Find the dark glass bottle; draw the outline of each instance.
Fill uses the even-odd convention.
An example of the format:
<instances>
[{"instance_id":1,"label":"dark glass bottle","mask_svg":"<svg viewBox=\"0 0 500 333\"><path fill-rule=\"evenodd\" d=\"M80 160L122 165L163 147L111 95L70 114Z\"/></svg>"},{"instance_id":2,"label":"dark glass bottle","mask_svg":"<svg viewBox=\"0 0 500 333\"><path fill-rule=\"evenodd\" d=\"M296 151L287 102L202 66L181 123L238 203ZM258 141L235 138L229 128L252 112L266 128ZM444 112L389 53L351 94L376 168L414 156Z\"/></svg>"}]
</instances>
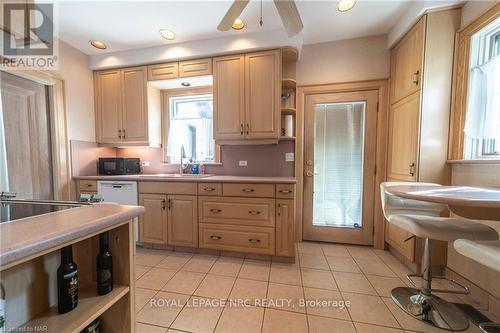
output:
<instances>
[{"instance_id":1,"label":"dark glass bottle","mask_svg":"<svg viewBox=\"0 0 500 333\"><path fill-rule=\"evenodd\" d=\"M78 301L78 290L77 269L77 265L73 262L72 253L72 246L71 245L61 249L61 263L57 271L58 300L58 313L66 313L76 308Z\"/></svg>"},{"instance_id":2,"label":"dark glass bottle","mask_svg":"<svg viewBox=\"0 0 500 333\"><path fill-rule=\"evenodd\" d=\"M100 242L99 252L96 259L97 279L97 291L98 295L104 295L112 291L113 287L113 280L112 255L109 249L109 232L105 232L99 235L99 244Z\"/></svg>"}]
</instances>

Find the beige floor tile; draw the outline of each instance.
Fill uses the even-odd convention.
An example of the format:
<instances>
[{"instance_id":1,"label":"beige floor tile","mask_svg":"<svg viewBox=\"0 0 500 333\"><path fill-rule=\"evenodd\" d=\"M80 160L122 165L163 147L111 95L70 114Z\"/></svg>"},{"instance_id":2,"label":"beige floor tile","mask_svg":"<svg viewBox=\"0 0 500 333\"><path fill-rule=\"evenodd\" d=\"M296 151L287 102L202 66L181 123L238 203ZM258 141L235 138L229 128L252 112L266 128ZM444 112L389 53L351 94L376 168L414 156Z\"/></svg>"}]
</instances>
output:
<instances>
[{"instance_id":1,"label":"beige floor tile","mask_svg":"<svg viewBox=\"0 0 500 333\"><path fill-rule=\"evenodd\" d=\"M338 290L332 274L330 271L319 270L304 268L301 269L302 276L302 280L303 286L324 289L334 290Z\"/></svg>"},{"instance_id":2,"label":"beige floor tile","mask_svg":"<svg viewBox=\"0 0 500 333\"><path fill-rule=\"evenodd\" d=\"M277 310L266 308L265 311L262 333L275 333L279 332L294 333L308 333L307 318L305 314Z\"/></svg>"},{"instance_id":3,"label":"beige floor tile","mask_svg":"<svg viewBox=\"0 0 500 333\"><path fill-rule=\"evenodd\" d=\"M348 246L346 247L351 256L355 259L369 259L381 261L381 259L377 256L373 250L373 248L364 246Z\"/></svg>"},{"instance_id":4,"label":"beige floor tile","mask_svg":"<svg viewBox=\"0 0 500 333\"><path fill-rule=\"evenodd\" d=\"M429 333L438 333L443 332L443 330L431 326L414 318L399 308L393 300L389 298L383 298L384 302L398 322L403 329L406 330Z\"/></svg>"},{"instance_id":5,"label":"beige floor tile","mask_svg":"<svg viewBox=\"0 0 500 333\"><path fill-rule=\"evenodd\" d=\"M189 296L178 294L164 292L160 292L155 295L152 301L145 305L136 317L137 322L149 324L166 327L169 327L180 312L188 300Z\"/></svg>"},{"instance_id":6,"label":"beige floor tile","mask_svg":"<svg viewBox=\"0 0 500 333\"><path fill-rule=\"evenodd\" d=\"M194 293L197 296L214 298L227 299L229 295L234 283L236 279L231 277L222 276L210 274L207 274Z\"/></svg>"},{"instance_id":7,"label":"beige floor tile","mask_svg":"<svg viewBox=\"0 0 500 333\"><path fill-rule=\"evenodd\" d=\"M141 277L148 271L152 268L151 267L138 265L135 265L135 279L137 280Z\"/></svg>"},{"instance_id":8,"label":"beige floor tile","mask_svg":"<svg viewBox=\"0 0 500 333\"><path fill-rule=\"evenodd\" d=\"M394 262L388 261L384 263L399 277L406 280L406 275L412 273L410 269L403 264L399 262Z\"/></svg>"},{"instance_id":9,"label":"beige floor tile","mask_svg":"<svg viewBox=\"0 0 500 333\"><path fill-rule=\"evenodd\" d=\"M163 327L156 326L140 323L136 323L135 326L135 332L138 333L163 333L167 332L167 328Z\"/></svg>"},{"instance_id":10,"label":"beige floor tile","mask_svg":"<svg viewBox=\"0 0 500 333\"><path fill-rule=\"evenodd\" d=\"M249 307L230 307L226 306L223 311L215 330L216 333L251 333L260 332L262 327L264 312L264 308L248 306Z\"/></svg>"},{"instance_id":11,"label":"beige floor tile","mask_svg":"<svg viewBox=\"0 0 500 333\"><path fill-rule=\"evenodd\" d=\"M268 307L284 310L296 312L305 313L305 307L301 303L304 298L302 286L284 285L286 284L269 283L267 295L267 299L269 302Z\"/></svg>"},{"instance_id":12,"label":"beige floor tile","mask_svg":"<svg viewBox=\"0 0 500 333\"><path fill-rule=\"evenodd\" d=\"M139 265L152 267L157 265L160 262L165 259L170 252L155 250L151 250L137 249L137 251L135 257L135 264Z\"/></svg>"},{"instance_id":13,"label":"beige floor tile","mask_svg":"<svg viewBox=\"0 0 500 333\"><path fill-rule=\"evenodd\" d=\"M398 323L381 298L378 296L365 295L352 293L346 293L342 292L343 299L347 302L351 302L348 310L353 321L391 327L400 328Z\"/></svg>"},{"instance_id":14,"label":"beige floor tile","mask_svg":"<svg viewBox=\"0 0 500 333\"><path fill-rule=\"evenodd\" d=\"M136 312L140 311L156 293L156 291L149 289L135 288L135 304Z\"/></svg>"},{"instance_id":15,"label":"beige floor tile","mask_svg":"<svg viewBox=\"0 0 500 333\"><path fill-rule=\"evenodd\" d=\"M398 259L390 252L386 250L373 249L374 253L383 261L385 262L389 261L394 262L398 262Z\"/></svg>"},{"instance_id":16,"label":"beige floor tile","mask_svg":"<svg viewBox=\"0 0 500 333\"><path fill-rule=\"evenodd\" d=\"M298 286L302 285L301 277L301 273L299 269L289 265L285 264L272 263L270 272L270 276L269 281L271 282L287 284L294 285L298 285Z\"/></svg>"},{"instance_id":17,"label":"beige floor tile","mask_svg":"<svg viewBox=\"0 0 500 333\"><path fill-rule=\"evenodd\" d=\"M240 271L238 277L243 278L258 280L265 281L269 281L271 263L266 261L250 260L245 259L242 266Z\"/></svg>"},{"instance_id":18,"label":"beige floor tile","mask_svg":"<svg viewBox=\"0 0 500 333\"><path fill-rule=\"evenodd\" d=\"M320 289L308 288L304 288L304 292L305 296L307 313L309 315L315 315L346 320L351 320L345 303L339 291L335 291Z\"/></svg>"},{"instance_id":19,"label":"beige floor tile","mask_svg":"<svg viewBox=\"0 0 500 333\"><path fill-rule=\"evenodd\" d=\"M321 246L325 256L351 258L351 256L347 249L344 245L332 244L321 244Z\"/></svg>"},{"instance_id":20,"label":"beige floor tile","mask_svg":"<svg viewBox=\"0 0 500 333\"><path fill-rule=\"evenodd\" d=\"M203 273L207 273L211 268L217 259L218 258L217 256L205 255L197 255L192 258L184 265L182 269L184 270L198 272Z\"/></svg>"},{"instance_id":21,"label":"beige floor tile","mask_svg":"<svg viewBox=\"0 0 500 333\"><path fill-rule=\"evenodd\" d=\"M183 266L190 260L193 255L189 253L185 253L178 252L174 253L173 253L167 257L156 266L156 267L160 268L164 268L177 270L181 268Z\"/></svg>"},{"instance_id":22,"label":"beige floor tile","mask_svg":"<svg viewBox=\"0 0 500 333\"><path fill-rule=\"evenodd\" d=\"M167 283L161 290L167 291L184 294L192 295L196 289L197 289L201 282L204 278L206 274L202 273L183 271L181 270L176 273Z\"/></svg>"},{"instance_id":23,"label":"beige floor tile","mask_svg":"<svg viewBox=\"0 0 500 333\"><path fill-rule=\"evenodd\" d=\"M176 272L175 270L166 269L158 268L152 268L147 272L136 282L136 286L142 288L150 289L159 290L173 277Z\"/></svg>"},{"instance_id":24,"label":"beige floor tile","mask_svg":"<svg viewBox=\"0 0 500 333\"><path fill-rule=\"evenodd\" d=\"M403 330L399 329L380 326L372 325L371 324L359 323L355 322L354 324L358 333L403 333Z\"/></svg>"},{"instance_id":25,"label":"beige floor tile","mask_svg":"<svg viewBox=\"0 0 500 333\"><path fill-rule=\"evenodd\" d=\"M307 242L298 242L297 244L297 248L299 253L310 254L323 255L323 252L319 243Z\"/></svg>"},{"instance_id":26,"label":"beige floor tile","mask_svg":"<svg viewBox=\"0 0 500 333\"><path fill-rule=\"evenodd\" d=\"M192 297L171 326L171 328L196 333L209 333L213 332L223 310L223 307L218 305L216 301L218 301L199 297ZM213 304L208 304L213 301Z\"/></svg>"},{"instance_id":27,"label":"beige floor tile","mask_svg":"<svg viewBox=\"0 0 500 333\"><path fill-rule=\"evenodd\" d=\"M309 315L307 317L309 325L309 332L312 333L356 333L355 327L351 321L347 321L330 318L321 317Z\"/></svg>"},{"instance_id":28,"label":"beige floor tile","mask_svg":"<svg viewBox=\"0 0 500 333\"><path fill-rule=\"evenodd\" d=\"M183 331L181 331L173 329L168 329L167 333L186 333Z\"/></svg>"},{"instance_id":29,"label":"beige floor tile","mask_svg":"<svg viewBox=\"0 0 500 333\"><path fill-rule=\"evenodd\" d=\"M268 285L268 281L262 281L246 279L237 278L231 292L229 298L235 302L243 302L246 304L254 305L256 301L258 302L261 300L266 298Z\"/></svg>"},{"instance_id":30,"label":"beige floor tile","mask_svg":"<svg viewBox=\"0 0 500 333\"><path fill-rule=\"evenodd\" d=\"M305 254L299 254L300 266L301 267L306 268L310 268L324 270L328 270L330 269L326 260L325 256L321 255Z\"/></svg>"},{"instance_id":31,"label":"beige floor tile","mask_svg":"<svg viewBox=\"0 0 500 333\"><path fill-rule=\"evenodd\" d=\"M350 292L366 294L371 295L378 295L369 282L366 277L362 274L351 273L343 272L333 272L333 274L339 290L343 292Z\"/></svg>"},{"instance_id":32,"label":"beige floor tile","mask_svg":"<svg viewBox=\"0 0 500 333\"><path fill-rule=\"evenodd\" d=\"M328 256L326 258L331 270L334 271L346 272L357 273L361 273L360 269L354 260L350 256L348 257L335 257L337 256L332 257Z\"/></svg>"},{"instance_id":33,"label":"beige floor tile","mask_svg":"<svg viewBox=\"0 0 500 333\"><path fill-rule=\"evenodd\" d=\"M392 277L396 277L392 270L383 262L379 260L363 259L355 258L356 263L360 268L364 274L371 275L385 276Z\"/></svg>"},{"instance_id":34,"label":"beige floor tile","mask_svg":"<svg viewBox=\"0 0 500 333\"><path fill-rule=\"evenodd\" d=\"M406 287L406 285L400 278L396 277L374 276L370 275L366 275L366 277L377 292L379 296L386 297L391 297L391 292L394 288L403 286Z\"/></svg>"},{"instance_id":35,"label":"beige floor tile","mask_svg":"<svg viewBox=\"0 0 500 333\"><path fill-rule=\"evenodd\" d=\"M220 257L214 264L210 269L209 273L214 274L226 276L236 277L240 271L243 261L243 259L238 258Z\"/></svg>"}]
</instances>

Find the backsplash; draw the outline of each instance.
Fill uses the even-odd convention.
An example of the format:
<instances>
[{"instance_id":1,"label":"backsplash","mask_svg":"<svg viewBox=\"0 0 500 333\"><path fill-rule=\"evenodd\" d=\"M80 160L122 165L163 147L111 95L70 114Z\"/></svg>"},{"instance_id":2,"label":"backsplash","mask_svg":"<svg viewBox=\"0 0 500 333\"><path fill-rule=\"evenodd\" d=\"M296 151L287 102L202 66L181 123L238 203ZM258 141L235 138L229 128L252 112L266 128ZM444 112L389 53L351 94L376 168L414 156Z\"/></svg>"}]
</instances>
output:
<instances>
[{"instance_id":1,"label":"backsplash","mask_svg":"<svg viewBox=\"0 0 500 333\"><path fill-rule=\"evenodd\" d=\"M257 145L221 146L221 165L206 165L206 173L220 175L249 176L267 176L290 177L294 177L294 162L285 162L285 153L294 152L294 141L281 141L276 145ZM162 148L116 148L98 147L96 143L71 140L72 167L73 175L93 175L97 174L97 159L100 157L138 157L143 161L149 162L149 167L143 167L143 173L147 174L168 173L178 173L179 167L177 163L173 165L162 163ZM240 167L239 163L240 159L247 161L247 167Z\"/></svg>"}]
</instances>

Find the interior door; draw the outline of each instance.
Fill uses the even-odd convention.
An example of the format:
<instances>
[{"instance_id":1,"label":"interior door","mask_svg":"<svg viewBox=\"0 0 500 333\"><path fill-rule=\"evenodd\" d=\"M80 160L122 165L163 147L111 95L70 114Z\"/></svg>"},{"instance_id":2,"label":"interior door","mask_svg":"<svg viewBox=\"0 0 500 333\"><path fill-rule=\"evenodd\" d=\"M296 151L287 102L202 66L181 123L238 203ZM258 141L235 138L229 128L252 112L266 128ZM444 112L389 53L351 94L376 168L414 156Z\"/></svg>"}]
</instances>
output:
<instances>
[{"instance_id":1,"label":"interior door","mask_svg":"<svg viewBox=\"0 0 500 333\"><path fill-rule=\"evenodd\" d=\"M369 245L373 245L373 220L375 183L376 127L378 96L378 91L361 91L308 95L305 100L304 159L304 182L303 239L334 242Z\"/></svg>"}]
</instances>

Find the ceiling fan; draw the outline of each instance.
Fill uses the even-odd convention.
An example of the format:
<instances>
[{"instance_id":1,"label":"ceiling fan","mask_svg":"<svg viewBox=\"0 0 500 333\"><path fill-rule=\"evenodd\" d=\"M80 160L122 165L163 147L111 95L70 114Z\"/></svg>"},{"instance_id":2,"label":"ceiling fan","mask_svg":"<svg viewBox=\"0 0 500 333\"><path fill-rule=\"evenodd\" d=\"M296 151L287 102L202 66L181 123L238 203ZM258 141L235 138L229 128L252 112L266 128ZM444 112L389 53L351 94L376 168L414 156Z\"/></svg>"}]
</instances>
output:
<instances>
[{"instance_id":1,"label":"ceiling fan","mask_svg":"<svg viewBox=\"0 0 500 333\"><path fill-rule=\"evenodd\" d=\"M300 32L303 28L303 24L296 6L294 0L274 0L275 5L283 23L285 30L290 38ZM235 0L219 24L217 29L221 31L227 31L230 29L234 22L240 15L248 4L249 0Z\"/></svg>"}]
</instances>

